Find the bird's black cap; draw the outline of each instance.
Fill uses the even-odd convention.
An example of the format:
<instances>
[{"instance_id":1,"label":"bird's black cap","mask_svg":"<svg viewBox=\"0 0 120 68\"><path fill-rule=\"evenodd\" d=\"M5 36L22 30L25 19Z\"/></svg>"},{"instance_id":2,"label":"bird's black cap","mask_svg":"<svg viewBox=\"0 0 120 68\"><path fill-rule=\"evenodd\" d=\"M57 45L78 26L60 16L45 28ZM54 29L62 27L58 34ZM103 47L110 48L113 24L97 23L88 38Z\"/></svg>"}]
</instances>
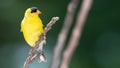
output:
<instances>
[{"instance_id":1,"label":"bird's black cap","mask_svg":"<svg viewBox=\"0 0 120 68\"><path fill-rule=\"evenodd\" d=\"M33 13L37 12L38 8L36 7L32 7L29 9L33 10L30 12Z\"/></svg>"}]
</instances>

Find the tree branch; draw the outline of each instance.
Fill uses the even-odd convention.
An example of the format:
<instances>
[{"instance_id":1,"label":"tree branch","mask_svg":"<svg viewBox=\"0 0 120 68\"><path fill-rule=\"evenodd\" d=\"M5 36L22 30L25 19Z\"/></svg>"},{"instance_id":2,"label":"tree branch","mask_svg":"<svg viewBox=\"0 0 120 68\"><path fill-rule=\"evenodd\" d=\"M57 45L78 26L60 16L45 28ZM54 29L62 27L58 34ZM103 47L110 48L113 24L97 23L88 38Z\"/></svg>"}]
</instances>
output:
<instances>
[{"instance_id":1,"label":"tree branch","mask_svg":"<svg viewBox=\"0 0 120 68\"><path fill-rule=\"evenodd\" d=\"M26 60L24 64L24 67L22 68L28 68L28 65L34 60L40 56L43 52L41 51L37 53L35 52L38 48L40 43L41 43L42 40L44 40L44 37L48 31L52 28L52 25L56 23L57 20L58 22L59 18L60 17L53 17L49 23L47 25L44 30L44 33L41 35L40 35L39 39L36 43L34 48L32 49L30 49L29 54L29 55Z\"/></svg>"},{"instance_id":2,"label":"tree branch","mask_svg":"<svg viewBox=\"0 0 120 68\"><path fill-rule=\"evenodd\" d=\"M58 37L58 39L56 45L54 49L54 53L53 60L51 66L51 68L58 68L59 66L60 60L60 56L63 48L66 41L67 36L72 23L74 18L74 16L78 3L79 0L71 0L71 1L68 6L67 11L67 12L64 22L62 29Z\"/></svg>"},{"instance_id":3,"label":"tree branch","mask_svg":"<svg viewBox=\"0 0 120 68\"><path fill-rule=\"evenodd\" d=\"M82 31L85 21L87 17L87 15L90 9L92 4L92 0L83 0L82 6L81 9L78 14L77 21L77 22L73 30L72 35L68 44L68 46L65 50L63 54L63 58L61 63L61 67L59 68L70 68L68 66L70 62L70 60L78 44L79 39L81 36Z\"/></svg>"}]
</instances>

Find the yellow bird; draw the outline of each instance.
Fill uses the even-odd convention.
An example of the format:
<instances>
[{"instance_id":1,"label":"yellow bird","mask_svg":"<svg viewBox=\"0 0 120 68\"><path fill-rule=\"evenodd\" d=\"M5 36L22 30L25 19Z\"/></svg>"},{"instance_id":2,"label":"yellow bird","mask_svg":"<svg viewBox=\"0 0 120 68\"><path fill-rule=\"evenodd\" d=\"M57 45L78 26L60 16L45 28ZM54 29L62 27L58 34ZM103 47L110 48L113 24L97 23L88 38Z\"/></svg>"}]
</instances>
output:
<instances>
[{"instance_id":1,"label":"yellow bird","mask_svg":"<svg viewBox=\"0 0 120 68\"><path fill-rule=\"evenodd\" d=\"M23 19L21 23L21 30L23 33L24 38L27 43L32 47L35 47L35 44L38 40L40 36L44 31L42 21L39 16L40 13L41 15L41 12L36 8L38 7L30 7L32 8L28 8L25 12L24 18ZM43 40L39 45L38 51L41 50L42 52L43 48L44 43L45 45L45 40ZM44 55L44 54L40 56L40 61L46 61L46 59Z\"/></svg>"}]
</instances>

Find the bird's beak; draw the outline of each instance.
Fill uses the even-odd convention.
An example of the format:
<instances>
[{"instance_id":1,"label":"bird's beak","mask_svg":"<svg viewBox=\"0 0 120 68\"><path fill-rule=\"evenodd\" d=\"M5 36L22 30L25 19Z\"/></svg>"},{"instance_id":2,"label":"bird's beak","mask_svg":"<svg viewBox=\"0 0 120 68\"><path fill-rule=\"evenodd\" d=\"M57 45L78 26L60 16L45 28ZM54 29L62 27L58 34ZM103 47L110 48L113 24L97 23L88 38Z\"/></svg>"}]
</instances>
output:
<instances>
[{"instance_id":1,"label":"bird's beak","mask_svg":"<svg viewBox=\"0 0 120 68\"><path fill-rule=\"evenodd\" d=\"M42 12L41 13L38 9L36 13L39 14L43 13Z\"/></svg>"}]
</instances>

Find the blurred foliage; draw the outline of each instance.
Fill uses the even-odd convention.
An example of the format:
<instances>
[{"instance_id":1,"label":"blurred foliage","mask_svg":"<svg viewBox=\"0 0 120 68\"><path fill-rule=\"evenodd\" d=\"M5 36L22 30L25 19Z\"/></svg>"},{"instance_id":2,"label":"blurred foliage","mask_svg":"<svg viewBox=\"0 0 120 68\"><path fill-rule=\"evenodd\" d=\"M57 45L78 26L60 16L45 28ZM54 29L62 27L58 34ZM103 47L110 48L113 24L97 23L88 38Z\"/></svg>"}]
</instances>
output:
<instances>
[{"instance_id":1,"label":"blurred foliage","mask_svg":"<svg viewBox=\"0 0 120 68\"><path fill-rule=\"evenodd\" d=\"M45 63L38 64L37 61L32 63L30 66L30 68L34 68L32 67L39 68L37 67L49 68L51 60L52 60L53 52L53 48L57 39L57 37L62 26L66 12L67 8L66 10L68 4L70 0L28 0L30 1L22 0L0 0L0 55L1 53L0 60L0 68L22 68L23 64L25 60L28 55L28 52L30 48L26 43L23 38L22 33L20 33L20 27L21 21L23 18L25 10L29 7L35 6L39 8L42 12L42 13L40 16L42 19L45 26L50 20L53 16L59 16L60 18L60 20L55 24L50 32L48 32L47 39L47 43L45 47L44 46L45 51L45 55L47 55L48 61L49 62ZM120 68L120 21L120 8L119 10L120 5L120 1L118 0L94 0L94 2L91 10L85 24L83 31L82 36L80 40L79 45L76 50L74 55L73 56L70 66L70 68ZM70 31L70 32L68 37L68 41L71 34L72 31ZM80 6L82 1L80 0L80 2L79 6ZM76 11L76 15L74 16L77 16L77 12ZM75 20L73 24L74 25L75 24ZM74 26L72 26L71 30L72 30L72 29ZM76 17L74 18L76 21Z\"/></svg>"}]
</instances>

